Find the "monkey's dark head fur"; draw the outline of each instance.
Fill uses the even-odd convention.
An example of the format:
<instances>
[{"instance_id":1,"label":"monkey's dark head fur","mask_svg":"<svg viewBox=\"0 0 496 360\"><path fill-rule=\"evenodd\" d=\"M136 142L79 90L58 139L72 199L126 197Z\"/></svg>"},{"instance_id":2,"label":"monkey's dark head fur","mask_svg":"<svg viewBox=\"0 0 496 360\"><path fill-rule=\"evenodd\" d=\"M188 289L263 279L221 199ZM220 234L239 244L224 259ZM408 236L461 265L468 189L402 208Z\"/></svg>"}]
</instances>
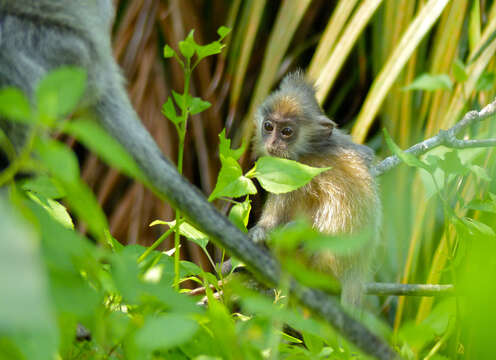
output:
<instances>
[{"instance_id":1,"label":"monkey's dark head fur","mask_svg":"<svg viewBox=\"0 0 496 360\"><path fill-rule=\"evenodd\" d=\"M287 75L282 81L280 87L265 100L256 113L255 118L256 129L255 140L255 148L259 155L270 155L295 160L306 154L316 153L319 147L327 147L332 133L336 125L333 121L326 117L316 100L314 86L304 79L303 73L299 70Z\"/></svg>"}]
</instances>

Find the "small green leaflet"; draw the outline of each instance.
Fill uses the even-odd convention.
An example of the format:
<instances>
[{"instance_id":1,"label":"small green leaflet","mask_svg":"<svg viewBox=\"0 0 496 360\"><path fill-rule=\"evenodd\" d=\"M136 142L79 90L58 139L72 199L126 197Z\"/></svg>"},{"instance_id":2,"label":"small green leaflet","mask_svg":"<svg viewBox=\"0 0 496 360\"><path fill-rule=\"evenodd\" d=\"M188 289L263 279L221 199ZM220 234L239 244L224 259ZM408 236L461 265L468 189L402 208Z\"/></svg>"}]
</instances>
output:
<instances>
[{"instance_id":1,"label":"small green leaflet","mask_svg":"<svg viewBox=\"0 0 496 360\"><path fill-rule=\"evenodd\" d=\"M222 167L219 173L216 185L208 200L211 201L220 197L231 197L235 198L250 194L255 194L257 191L255 186L251 180L243 175L241 167L237 161L233 158L229 157L227 158L221 158Z\"/></svg>"},{"instance_id":2,"label":"small green leaflet","mask_svg":"<svg viewBox=\"0 0 496 360\"><path fill-rule=\"evenodd\" d=\"M165 45L163 51L163 57L166 58L170 58L174 56L175 55L175 51L168 45Z\"/></svg>"},{"instance_id":3,"label":"small green leaflet","mask_svg":"<svg viewBox=\"0 0 496 360\"><path fill-rule=\"evenodd\" d=\"M219 41L220 40L223 40L231 31L231 29L225 26L222 26L218 28L217 33L220 37Z\"/></svg>"},{"instance_id":4,"label":"small green leaflet","mask_svg":"<svg viewBox=\"0 0 496 360\"><path fill-rule=\"evenodd\" d=\"M191 30L185 40L179 42L179 48L182 55L186 58L190 58L194 55L195 51L198 47L198 45L194 40L193 35L195 30Z\"/></svg>"},{"instance_id":5,"label":"small green leaflet","mask_svg":"<svg viewBox=\"0 0 496 360\"><path fill-rule=\"evenodd\" d=\"M247 226L251 209L250 199L247 196L244 202L235 204L231 209L228 217L231 222L235 224L238 228L244 232L247 232Z\"/></svg>"},{"instance_id":6,"label":"small green leaflet","mask_svg":"<svg viewBox=\"0 0 496 360\"><path fill-rule=\"evenodd\" d=\"M186 222L180 223L179 230L180 234L200 246L201 248L206 249L209 239L209 237L205 234L192 225ZM175 220L168 222L158 220L151 222L150 226L161 225L166 225L172 228L175 226L176 222Z\"/></svg>"},{"instance_id":7,"label":"small green leaflet","mask_svg":"<svg viewBox=\"0 0 496 360\"><path fill-rule=\"evenodd\" d=\"M183 120L183 118L177 115L176 110L174 106L173 101L171 97L168 97L168 98L167 102L163 105L162 110L163 115L164 115L173 123L177 125Z\"/></svg>"},{"instance_id":8,"label":"small green leaflet","mask_svg":"<svg viewBox=\"0 0 496 360\"><path fill-rule=\"evenodd\" d=\"M404 88L404 90L424 90L428 91L441 90L441 89L446 90L452 90L453 86L453 82L451 80L448 75L444 74L435 75L424 73L419 76L409 85Z\"/></svg>"},{"instance_id":9,"label":"small green leaflet","mask_svg":"<svg viewBox=\"0 0 496 360\"><path fill-rule=\"evenodd\" d=\"M402 151L394 142L388 133L386 128L383 129L385 140L388 146L392 153L399 157L405 163L410 166L418 168L422 168L430 173L431 172L431 168L413 155Z\"/></svg>"},{"instance_id":10,"label":"small green leaflet","mask_svg":"<svg viewBox=\"0 0 496 360\"><path fill-rule=\"evenodd\" d=\"M274 157L262 157L257 160L254 167L245 176L249 178L256 177L263 188L269 192L278 194L285 193L295 190L305 185L312 180L312 178L329 169L331 167L318 168L313 167L291 160Z\"/></svg>"}]
</instances>

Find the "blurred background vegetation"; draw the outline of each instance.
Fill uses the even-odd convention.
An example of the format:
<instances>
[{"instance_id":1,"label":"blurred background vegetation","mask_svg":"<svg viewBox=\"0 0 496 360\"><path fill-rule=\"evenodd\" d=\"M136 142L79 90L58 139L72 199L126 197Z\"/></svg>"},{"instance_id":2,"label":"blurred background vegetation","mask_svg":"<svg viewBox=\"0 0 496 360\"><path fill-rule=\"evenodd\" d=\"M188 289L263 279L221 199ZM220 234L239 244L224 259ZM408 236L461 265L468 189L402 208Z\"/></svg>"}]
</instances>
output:
<instances>
[{"instance_id":1,"label":"blurred background vegetation","mask_svg":"<svg viewBox=\"0 0 496 360\"><path fill-rule=\"evenodd\" d=\"M253 110L288 71L301 67L318 86L318 98L328 116L350 132L356 141L366 143L375 149L379 158L389 155L380 131L385 126L398 145L404 149L453 125L468 110L477 109L493 100L495 94L496 4L487 0L268 0L119 0L114 33L114 53L123 69L132 101L141 118L169 159L176 159L177 140L174 128L161 113L161 108L171 90L182 91L183 75L176 62L162 59L162 49L165 44L175 47L194 28L196 42L203 44L217 39L216 29L222 25L232 28L222 55L204 60L192 76L192 93L212 103L212 108L192 118L186 140L184 175L207 195L213 191L219 167L218 150L218 134L224 126L236 145L251 138ZM417 172L403 165L380 178L384 210L383 240L375 271L377 281L421 283L452 282L448 269L453 266L448 245L454 241L456 233L445 226L441 203L429 193ZM163 229L147 227L155 219L169 220L174 217L171 207L155 198L150 191L108 167L78 144L74 144L82 159L83 178L92 187L108 216L112 235L124 243L148 245L157 239ZM432 308L431 298L395 298L381 299L377 305L397 330L404 321L420 322L428 317ZM494 228L494 213L481 213L462 206L458 194L467 201L492 191L496 194L496 181L484 181L473 175L458 179L452 190L454 211L460 216L470 215ZM494 150L479 150L466 154L490 174L495 174ZM193 242L184 242L181 256L208 269L208 261ZM470 131L477 135L494 133L494 121L489 121ZM432 75L427 85L405 88L425 72ZM245 170L252 164L253 157L248 151L243 160ZM255 198L254 222L262 201ZM225 213L228 206L218 202L219 209ZM162 245L167 249L173 246L170 239Z\"/></svg>"}]
</instances>

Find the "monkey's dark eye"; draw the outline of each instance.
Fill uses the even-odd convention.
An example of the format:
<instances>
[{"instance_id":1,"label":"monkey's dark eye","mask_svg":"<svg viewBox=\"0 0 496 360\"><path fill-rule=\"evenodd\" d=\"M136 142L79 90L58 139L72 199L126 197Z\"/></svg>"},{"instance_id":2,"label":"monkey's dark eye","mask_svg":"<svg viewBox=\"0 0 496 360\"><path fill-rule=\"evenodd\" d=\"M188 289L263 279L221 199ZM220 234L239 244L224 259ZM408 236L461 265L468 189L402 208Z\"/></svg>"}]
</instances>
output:
<instances>
[{"instance_id":1,"label":"monkey's dark eye","mask_svg":"<svg viewBox=\"0 0 496 360\"><path fill-rule=\"evenodd\" d=\"M273 126L271 122L267 121L265 122L264 122L263 126L265 131L270 132L273 130Z\"/></svg>"},{"instance_id":2,"label":"monkey's dark eye","mask_svg":"<svg viewBox=\"0 0 496 360\"><path fill-rule=\"evenodd\" d=\"M292 129L288 127L281 129L281 134L285 137L289 137L293 135L293 129Z\"/></svg>"}]
</instances>

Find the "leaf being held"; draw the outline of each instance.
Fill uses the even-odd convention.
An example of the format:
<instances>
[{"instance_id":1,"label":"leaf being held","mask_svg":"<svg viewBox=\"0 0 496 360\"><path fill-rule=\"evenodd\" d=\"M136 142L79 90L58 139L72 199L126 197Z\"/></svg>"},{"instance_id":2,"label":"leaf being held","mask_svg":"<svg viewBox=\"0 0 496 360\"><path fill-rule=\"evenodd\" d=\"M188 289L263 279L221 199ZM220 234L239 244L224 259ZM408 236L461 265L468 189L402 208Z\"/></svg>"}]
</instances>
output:
<instances>
[{"instance_id":1,"label":"leaf being held","mask_svg":"<svg viewBox=\"0 0 496 360\"><path fill-rule=\"evenodd\" d=\"M268 191L277 194L291 192L305 185L315 177L321 173L330 169L330 167L319 168L313 167L291 160L274 157L262 157L257 160L254 167L245 175L250 178L253 177L257 178L263 188Z\"/></svg>"},{"instance_id":2,"label":"leaf being held","mask_svg":"<svg viewBox=\"0 0 496 360\"><path fill-rule=\"evenodd\" d=\"M222 166L218 176L216 185L208 200L211 201L217 198L225 196L226 197L239 197L250 194L254 194L257 192L255 186L251 180L243 175L241 167L235 158L222 158Z\"/></svg>"},{"instance_id":3,"label":"leaf being held","mask_svg":"<svg viewBox=\"0 0 496 360\"><path fill-rule=\"evenodd\" d=\"M453 84L449 76L445 74L441 74L435 75L424 73L419 76L415 79L414 79L412 83L404 88L406 90L424 90L428 91L441 90L452 90Z\"/></svg>"}]
</instances>

